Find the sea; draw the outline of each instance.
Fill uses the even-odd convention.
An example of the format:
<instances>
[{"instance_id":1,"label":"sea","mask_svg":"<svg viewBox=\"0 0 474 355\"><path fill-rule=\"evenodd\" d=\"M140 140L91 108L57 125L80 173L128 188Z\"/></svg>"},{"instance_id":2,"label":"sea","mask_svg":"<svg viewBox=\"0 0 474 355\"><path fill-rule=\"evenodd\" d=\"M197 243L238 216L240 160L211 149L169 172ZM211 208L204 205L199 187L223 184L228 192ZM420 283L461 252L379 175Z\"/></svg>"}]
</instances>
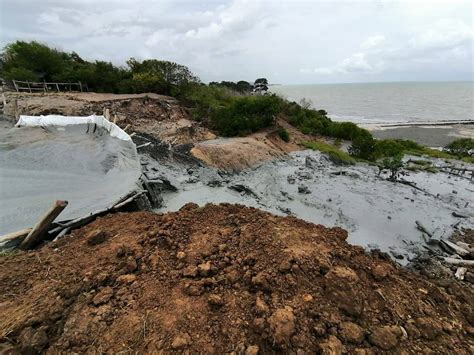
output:
<instances>
[{"instance_id":1,"label":"sea","mask_svg":"<svg viewBox=\"0 0 474 355\"><path fill-rule=\"evenodd\" d=\"M462 122L474 123L474 82L409 82L375 83L318 84L310 85L280 85L270 86L270 91L289 100L299 102L303 99L309 100L313 108L326 110L329 116L335 121L349 121L360 124L434 124Z\"/></svg>"}]
</instances>

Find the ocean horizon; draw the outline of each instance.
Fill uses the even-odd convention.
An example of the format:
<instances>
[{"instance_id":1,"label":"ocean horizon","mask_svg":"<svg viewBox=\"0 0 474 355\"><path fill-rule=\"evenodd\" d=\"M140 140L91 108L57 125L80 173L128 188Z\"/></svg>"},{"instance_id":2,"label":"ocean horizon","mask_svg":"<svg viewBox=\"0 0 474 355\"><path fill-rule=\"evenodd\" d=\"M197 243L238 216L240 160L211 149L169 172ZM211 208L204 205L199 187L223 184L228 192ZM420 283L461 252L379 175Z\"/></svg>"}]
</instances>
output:
<instances>
[{"instance_id":1,"label":"ocean horizon","mask_svg":"<svg viewBox=\"0 0 474 355\"><path fill-rule=\"evenodd\" d=\"M360 124L399 124L411 123L418 124L463 121L474 121L474 81L468 81L411 81L409 82L380 82L358 83L337 83L286 85L278 85L270 86L270 91L291 101L299 102L303 99L309 100L313 108L326 110L331 118L336 121L349 121Z\"/></svg>"}]
</instances>

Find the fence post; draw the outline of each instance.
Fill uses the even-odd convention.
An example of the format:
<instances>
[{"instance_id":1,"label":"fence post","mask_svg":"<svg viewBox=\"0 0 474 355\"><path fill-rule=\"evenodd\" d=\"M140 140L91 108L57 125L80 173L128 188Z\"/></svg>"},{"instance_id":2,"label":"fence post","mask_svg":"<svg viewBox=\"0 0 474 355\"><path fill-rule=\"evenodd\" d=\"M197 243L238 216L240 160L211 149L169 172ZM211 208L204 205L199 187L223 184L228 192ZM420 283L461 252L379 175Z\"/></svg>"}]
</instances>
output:
<instances>
[{"instance_id":1,"label":"fence post","mask_svg":"<svg viewBox=\"0 0 474 355\"><path fill-rule=\"evenodd\" d=\"M83 92L82 84L81 81L79 81L80 91Z\"/></svg>"},{"instance_id":2,"label":"fence post","mask_svg":"<svg viewBox=\"0 0 474 355\"><path fill-rule=\"evenodd\" d=\"M30 92L31 94L32 92L29 81L28 80L26 81Z\"/></svg>"},{"instance_id":3,"label":"fence post","mask_svg":"<svg viewBox=\"0 0 474 355\"><path fill-rule=\"evenodd\" d=\"M57 82L56 83L56 87L58 92L60 92L59 86Z\"/></svg>"},{"instance_id":4,"label":"fence post","mask_svg":"<svg viewBox=\"0 0 474 355\"><path fill-rule=\"evenodd\" d=\"M12 80L13 83L16 91L19 92L19 90L15 80Z\"/></svg>"}]
</instances>

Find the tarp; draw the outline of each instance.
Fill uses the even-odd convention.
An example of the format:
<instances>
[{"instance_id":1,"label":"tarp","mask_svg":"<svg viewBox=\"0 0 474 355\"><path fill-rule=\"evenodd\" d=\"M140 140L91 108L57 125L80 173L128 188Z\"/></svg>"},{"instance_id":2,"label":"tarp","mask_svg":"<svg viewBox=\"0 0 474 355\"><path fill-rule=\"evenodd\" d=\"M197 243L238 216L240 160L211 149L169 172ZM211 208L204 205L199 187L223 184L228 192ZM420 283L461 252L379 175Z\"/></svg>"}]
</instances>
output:
<instances>
[{"instance_id":1,"label":"tarp","mask_svg":"<svg viewBox=\"0 0 474 355\"><path fill-rule=\"evenodd\" d=\"M59 217L61 221L81 217L109 206L138 187L137 183L141 174L141 168L135 145L128 134L102 116L74 117L49 115L51 116L21 116L16 127L0 127L0 235L33 226L55 200L68 200L69 204Z\"/></svg>"}]
</instances>

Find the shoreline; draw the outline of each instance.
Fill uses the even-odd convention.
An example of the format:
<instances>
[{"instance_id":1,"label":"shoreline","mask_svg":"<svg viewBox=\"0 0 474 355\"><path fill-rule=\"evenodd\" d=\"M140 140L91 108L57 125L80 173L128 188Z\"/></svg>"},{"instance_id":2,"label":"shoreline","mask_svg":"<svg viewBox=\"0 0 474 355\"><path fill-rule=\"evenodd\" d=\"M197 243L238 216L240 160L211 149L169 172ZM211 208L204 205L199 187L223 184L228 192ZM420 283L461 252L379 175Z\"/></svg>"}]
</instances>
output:
<instances>
[{"instance_id":1,"label":"shoreline","mask_svg":"<svg viewBox=\"0 0 474 355\"><path fill-rule=\"evenodd\" d=\"M360 125L361 127L370 131L376 139L407 139L412 140L419 144L429 147L435 148L444 147L456 139L465 138L469 138L474 139L474 122L470 123L463 123L451 124L453 123L433 124L428 125L425 123L420 125L416 124L405 125L377 126Z\"/></svg>"}]
</instances>

